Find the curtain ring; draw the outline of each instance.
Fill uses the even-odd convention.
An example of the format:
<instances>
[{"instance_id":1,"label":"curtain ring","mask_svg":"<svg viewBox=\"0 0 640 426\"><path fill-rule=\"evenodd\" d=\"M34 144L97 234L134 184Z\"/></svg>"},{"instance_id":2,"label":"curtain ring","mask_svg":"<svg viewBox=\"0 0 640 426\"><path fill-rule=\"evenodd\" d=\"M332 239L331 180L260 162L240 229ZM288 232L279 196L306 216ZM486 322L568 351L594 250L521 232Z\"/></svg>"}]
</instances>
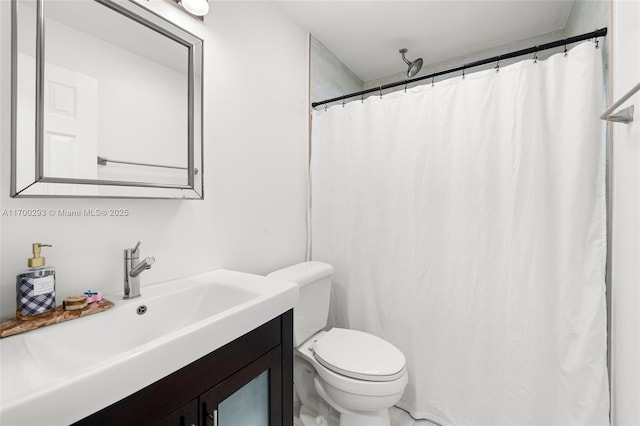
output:
<instances>
[{"instance_id":1,"label":"curtain ring","mask_svg":"<svg viewBox=\"0 0 640 426\"><path fill-rule=\"evenodd\" d=\"M499 72L500 65L499 61L500 63L500 56L498 56L497 63L495 68L496 72Z\"/></svg>"},{"instance_id":2,"label":"curtain ring","mask_svg":"<svg viewBox=\"0 0 640 426\"><path fill-rule=\"evenodd\" d=\"M345 101L343 98L342 106L344 109L345 105Z\"/></svg>"},{"instance_id":3,"label":"curtain ring","mask_svg":"<svg viewBox=\"0 0 640 426\"><path fill-rule=\"evenodd\" d=\"M464 81L465 77L465 72L466 64L463 65L462 74L462 78Z\"/></svg>"},{"instance_id":4,"label":"curtain ring","mask_svg":"<svg viewBox=\"0 0 640 426\"><path fill-rule=\"evenodd\" d=\"M405 94L407 91L407 83L405 80L405 85L404 90Z\"/></svg>"},{"instance_id":5,"label":"curtain ring","mask_svg":"<svg viewBox=\"0 0 640 426\"><path fill-rule=\"evenodd\" d=\"M364 94L362 94L361 97L361 103L363 103L364 99Z\"/></svg>"},{"instance_id":6,"label":"curtain ring","mask_svg":"<svg viewBox=\"0 0 640 426\"><path fill-rule=\"evenodd\" d=\"M325 104L325 113L327 110L327 104Z\"/></svg>"},{"instance_id":7,"label":"curtain ring","mask_svg":"<svg viewBox=\"0 0 640 426\"><path fill-rule=\"evenodd\" d=\"M567 57L568 56L567 45L567 41L565 38L564 42L565 40L564 49L564 57Z\"/></svg>"},{"instance_id":8,"label":"curtain ring","mask_svg":"<svg viewBox=\"0 0 640 426\"><path fill-rule=\"evenodd\" d=\"M599 49L599 40L596 36L595 41L595 48L598 49Z\"/></svg>"},{"instance_id":9,"label":"curtain ring","mask_svg":"<svg viewBox=\"0 0 640 426\"><path fill-rule=\"evenodd\" d=\"M532 62L537 63L538 61L538 47L536 44L536 50L534 54L534 58L533 56L534 61Z\"/></svg>"},{"instance_id":10,"label":"curtain ring","mask_svg":"<svg viewBox=\"0 0 640 426\"><path fill-rule=\"evenodd\" d=\"M382 85L380 85L379 90L379 94L381 100L382 98Z\"/></svg>"},{"instance_id":11,"label":"curtain ring","mask_svg":"<svg viewBox=\"0 0 640 426\"><path fill-rule=\"evenodd\" d=\"M432 76L432 87L434 87L435 83L435 76Z\"/></svg>"}]
</instances>

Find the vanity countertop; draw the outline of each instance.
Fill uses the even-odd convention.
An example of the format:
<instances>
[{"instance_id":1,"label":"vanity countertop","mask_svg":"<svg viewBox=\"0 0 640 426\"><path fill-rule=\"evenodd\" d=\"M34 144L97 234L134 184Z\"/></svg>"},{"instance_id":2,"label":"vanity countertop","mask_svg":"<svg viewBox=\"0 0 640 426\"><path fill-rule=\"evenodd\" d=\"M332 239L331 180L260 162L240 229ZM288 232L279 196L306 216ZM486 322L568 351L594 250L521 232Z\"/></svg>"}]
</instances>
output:
<instances>
[{"instance_id":1,"label":"vanity countertop","mask_svg":"<svg viewBox=\"0 0 640 426\"><path fill-rule=\"evenodd\" d=\"M252 274L225 270L218 270L185 278L143 287L141 297L123 301L120 295L106 296L116 304L106 312L0 339L0 423L4 425L68 425L139 390L228 343L294 307L298 299L298 286L292 283ZM140 315L142 305L146 313Z\"/></svg>"}]
</instances>

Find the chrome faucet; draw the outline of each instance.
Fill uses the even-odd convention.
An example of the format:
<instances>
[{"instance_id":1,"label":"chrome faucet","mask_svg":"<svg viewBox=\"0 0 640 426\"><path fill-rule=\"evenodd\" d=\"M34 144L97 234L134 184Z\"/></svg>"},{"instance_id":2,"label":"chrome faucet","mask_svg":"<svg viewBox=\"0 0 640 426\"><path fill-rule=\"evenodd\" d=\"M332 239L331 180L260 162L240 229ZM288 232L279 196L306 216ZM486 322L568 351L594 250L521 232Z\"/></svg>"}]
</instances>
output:
<instances>
[{"instance_id":1,"label":"chrome faucet","mask_svg":"<svg viewBox=\"0 0 640 426\"><path fill-rule=\"evenodd\" d=\"M142 241L138 241L135 247L131 249L124 249L124 299L128 299L138 297L141 295L140 290L140 280L139 276L145 269L150 269L155 261L155 257L147 257L143 260L139 262L139 247Z\"/></svg>"}]
</instances>

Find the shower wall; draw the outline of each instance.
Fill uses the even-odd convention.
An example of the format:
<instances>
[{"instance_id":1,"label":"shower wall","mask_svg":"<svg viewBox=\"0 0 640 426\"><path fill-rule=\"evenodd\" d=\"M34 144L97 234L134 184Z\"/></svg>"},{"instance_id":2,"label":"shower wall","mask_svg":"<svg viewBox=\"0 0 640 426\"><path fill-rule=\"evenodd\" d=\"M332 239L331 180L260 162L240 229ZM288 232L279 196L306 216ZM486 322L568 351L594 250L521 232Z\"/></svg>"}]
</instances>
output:
<instances>
[{"instance_id":1,"label":"shower wall","mask_svg":"<svg viewBox=\"0 0 640 426\"><path fill-rule=\"evenodd\" d=\"M599 28L608 27L609 15L609 0L603 0L593 1L577 0L574 4L566 25L564 31L566 37L570 37L592 31Z\"/></svg>"},{"instance_id":2,"label":"shower wall","mask_svg":"<svg viewBox=\"0 0 640 426\"><path fill-rule=\"evenodd\" d=\"M428 57L424 57L425 61L425 65L420 72L414 77L419 77L443 70L459 66L463 64L494 56L508 52L546 43L564 38L564 31L560 30L539 35L534 37L508 43L492 48L483 50L466 55L455 57L446 61L430 64ZM365 82L365 88L372 88L389 83L406 79L406 68L400 61L398 65L399 72L383 77ZM521 58L514 58L508 60L500 61L501 67L521 60ZM474 68L474 72L486 69L493 68L496 64L490 64ZM550 55L551 50L538 54L541 60ZM450 78L453 74L437 78L436 82L443 79ZM389 89L389 91L400 90L404 90L404 86L394 89ZM412 53L416 56L421 56L420 52L417 51ZM421 83L414 83L414 86Z\"/></svg>"},{"instance_id":3,"label":"shower wall","mask_svg":"<svg viewBox=\"0 0 640 426\"><path fill-rule=\"evenodd\" d=\"M609 6L608 0L597 0L593 1L583 0L577 0L574 4L566 25L564 29L543 34L522 40L510 42L496 47L453 58L444 62L429 64L428 57L424 58L426 63L417 77L489 57L493 57L506 52L514 51L593 31L608 26ZM400 61L398 65L399 72L394 74L373 80L365 81L364 85L365 89L372 88L388 83L406 79L406 68ZM538 54L539 59L544 59L560 50L548 50ZM501 67L516 62L523 58L513 58L513 59L501 61ZM492 63L481 67L475 67L474 71L495 67ZM415 51L414 56L420 56L422 53ZM399 89L405 90L401 86Z\"/></svg>"},{"instance_id":4,"label":"shower wall","mask_svg":"<svg viewBox=\"0 0 640 426\"><path fill-rule=\"evenodd\" d=\"M542 44L591 31L608 26L609 10L609 0L576 0L564 29L539 35L534 37L508 43L492 48L453 58L443 62L432 64L427 63L417 77L433 72L503 53ZM400 72L384 77L364 82L356 75L337 57L318 40L311 35L310 49L311 61L311 101L318 101L379 86L388 83L406 79L404 67L399 61L398 67ZM539 53L541 60L557 51L551 50ZM504 65L518 61L519 57L500 63ZM483 68L494 67L491 63ZM484 69L477 66L476 71Z\"/></svg>"},{"instance_id":5,"label":"shower wall","mask_svg":"<svg viewBox=\"0 0 640 426\"><path fill-rule=\"evenodd\" d=\"M310 75L311 97L311 101L319 101L363 90L364 84L362 80L357 76L337 57L318 40L312 36L310 38L310 48L311 64Z\"/></svg>"}]
</instances>

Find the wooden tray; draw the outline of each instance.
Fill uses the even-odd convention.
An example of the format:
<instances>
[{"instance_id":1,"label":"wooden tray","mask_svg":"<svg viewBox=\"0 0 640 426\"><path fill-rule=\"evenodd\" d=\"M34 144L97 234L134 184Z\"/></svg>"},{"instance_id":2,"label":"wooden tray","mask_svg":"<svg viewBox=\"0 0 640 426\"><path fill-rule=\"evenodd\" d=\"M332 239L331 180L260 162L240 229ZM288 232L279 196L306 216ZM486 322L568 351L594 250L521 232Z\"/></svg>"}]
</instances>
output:
<instances>
[{"instance_id":1,"label":"wooden tray","mask_svg":"<svg viewBox=\"0 0 640 426\"><path fill-rule=\"evenodd\" d=\"M45 317L28 320L8 319L0 323L0 338L2 338L66 321L93 314L107 310L114 306L114 303L106 299L89 304L84 309L78 310L64 311L62 305L58 306L51 315Z\"/></svg>"}]
</instances>

